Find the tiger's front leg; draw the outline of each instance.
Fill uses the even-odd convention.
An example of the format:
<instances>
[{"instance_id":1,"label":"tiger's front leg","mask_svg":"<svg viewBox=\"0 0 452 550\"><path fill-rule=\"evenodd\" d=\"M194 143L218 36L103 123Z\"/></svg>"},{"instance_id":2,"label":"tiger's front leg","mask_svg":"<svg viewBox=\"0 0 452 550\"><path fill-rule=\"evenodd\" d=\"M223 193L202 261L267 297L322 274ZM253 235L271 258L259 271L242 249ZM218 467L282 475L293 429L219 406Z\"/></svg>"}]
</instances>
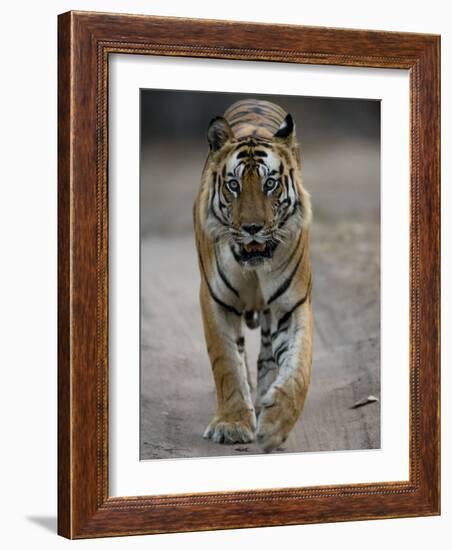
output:
<instances>
[{"instance_id":1,"label":"tiger's front leg","mask_svg":"<svg viewBox=\"0 0 452 550\"><path fill-rule=\"evenodd\" d=\"M310 297L307 297L306 301L291 312L279 313L279 321L277 315L273 315L272 330L273 356L278 369L278 374L261 400L261 409L259 414L257 432L257 440L260 446L267 452L276 448L285 441L300 415L303 409L310 381L312 360L312 317Z\"/></svg>"},{"instance_id":2,"label":"tiger's front leg","mask_svg":"<svg viewBox=\"0 0 452 550\"><path fill-rule=\"evenodd\" d=\"M201 286L201 305L204 329L207 346L216 388L217 406L215 414L204 433L204 438L209 438L218 443L247 443L253 441L256 427L256 419L247 378L247 374L243 350L242 320L240 315L227 310L213 300L204 282Z\"/></svg>"},{"instance_id":3,"label":"tiger's front leg","mask_svg":"<svg viewBox=\"0 0 452 550\"><path fill-rule=\"evenodd\" d=\"M260 350L257 363L257 384L256 407L257 415L262 407L262 402L269 388L274 381L277 375L278 368L273 355L271 332L271 309L266 309L260 314L261 341Z\"/></svg>"}]
</instances>

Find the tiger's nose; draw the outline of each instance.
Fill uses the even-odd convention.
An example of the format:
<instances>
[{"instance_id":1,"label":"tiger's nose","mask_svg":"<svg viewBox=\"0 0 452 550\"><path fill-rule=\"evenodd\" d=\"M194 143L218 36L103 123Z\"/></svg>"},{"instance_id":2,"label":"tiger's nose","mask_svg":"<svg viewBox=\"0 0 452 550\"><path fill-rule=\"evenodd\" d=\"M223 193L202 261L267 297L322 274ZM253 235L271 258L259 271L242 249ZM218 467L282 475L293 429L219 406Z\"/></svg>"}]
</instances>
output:
<instances>
[{"instance_id":1,"label":"tiger's nose","mask_svg":"<svg viewBox=\"0 0 452 550\"><path fill-rule=\"evenodd\" d=\"M242 229L245 233L246 232L251 235L254 235L260 231L263 227L263 225L255 224L244 224L243 226L242 224Z\"/></svg>"}]
</instances>

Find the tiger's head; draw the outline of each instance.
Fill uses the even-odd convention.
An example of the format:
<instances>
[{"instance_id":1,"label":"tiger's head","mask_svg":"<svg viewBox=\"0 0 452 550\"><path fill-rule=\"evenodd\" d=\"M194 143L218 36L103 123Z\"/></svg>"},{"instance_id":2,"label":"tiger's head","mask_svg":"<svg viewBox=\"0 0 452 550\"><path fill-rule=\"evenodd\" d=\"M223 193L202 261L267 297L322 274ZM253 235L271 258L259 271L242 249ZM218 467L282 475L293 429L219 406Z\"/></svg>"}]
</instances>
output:
<instances>
[{"instance_id":1,"label":"tiger's head","mask_svg":"<svg viewBox=\"0 0 452 550\"><path fill-rule=\"evenodd\" d=\"M236 138L225 118L217 117L212 120L208 129L208 138L210 150L207 165L210 169L209 203L207 215L209 231L216 241L228 241L236 260L245 267L255 267L270 262L277 248L289 244L310 221L311 211L309 195L303 188L301 179L299 153L292 116L288 114L274 134L269 136L255 135Z\"/></svg>"}]
</instances>

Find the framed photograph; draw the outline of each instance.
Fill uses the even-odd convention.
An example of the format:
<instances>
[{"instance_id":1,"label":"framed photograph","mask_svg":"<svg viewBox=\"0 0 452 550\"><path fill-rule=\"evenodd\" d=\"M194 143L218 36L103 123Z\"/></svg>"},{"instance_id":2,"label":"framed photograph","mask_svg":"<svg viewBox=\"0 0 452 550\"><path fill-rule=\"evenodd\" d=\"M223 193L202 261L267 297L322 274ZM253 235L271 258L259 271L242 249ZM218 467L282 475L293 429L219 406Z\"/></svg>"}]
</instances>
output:
<instances>
[{"instance_id":1,"label":"framed photograph","mask_svg":"<svg viewBox=\"0 0 452 550\"><path fill-rule=\"evenodd\" d=\"M439 37L434 35L78 12L59 15L58 200L59 215L58 530L67 539L432 515L440 514L439 326L440 254Z\"/></svg>"}]
</instances>

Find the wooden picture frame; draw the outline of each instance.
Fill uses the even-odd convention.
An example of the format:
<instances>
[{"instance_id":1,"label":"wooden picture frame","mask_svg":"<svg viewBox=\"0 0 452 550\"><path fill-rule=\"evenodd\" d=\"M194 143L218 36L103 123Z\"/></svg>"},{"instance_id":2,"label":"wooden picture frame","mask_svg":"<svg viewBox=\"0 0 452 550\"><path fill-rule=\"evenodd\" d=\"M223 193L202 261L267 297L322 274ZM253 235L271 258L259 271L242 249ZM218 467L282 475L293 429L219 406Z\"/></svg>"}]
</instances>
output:
<instances>
[{"instance_id":1,"label":"wooden picture frame","mask_svg":"<svg viewBox=\"0 0 452 550\"><path fill-rule=\"evenodd\" d=\"M76 538L251 527L431 515L440 513L440 353L440 123L440 37L432 35L292 26L81 12L69 12L59 16L58 63L58 216L58 284L59 300L58 331L58 532L65 537ZM108 70L110 53L231 59L382 68L409 69L411 118L410 153L410 448L408 481L281 489L132 497L109 497L108 483Z\"/></svg>"}]
</instances>

